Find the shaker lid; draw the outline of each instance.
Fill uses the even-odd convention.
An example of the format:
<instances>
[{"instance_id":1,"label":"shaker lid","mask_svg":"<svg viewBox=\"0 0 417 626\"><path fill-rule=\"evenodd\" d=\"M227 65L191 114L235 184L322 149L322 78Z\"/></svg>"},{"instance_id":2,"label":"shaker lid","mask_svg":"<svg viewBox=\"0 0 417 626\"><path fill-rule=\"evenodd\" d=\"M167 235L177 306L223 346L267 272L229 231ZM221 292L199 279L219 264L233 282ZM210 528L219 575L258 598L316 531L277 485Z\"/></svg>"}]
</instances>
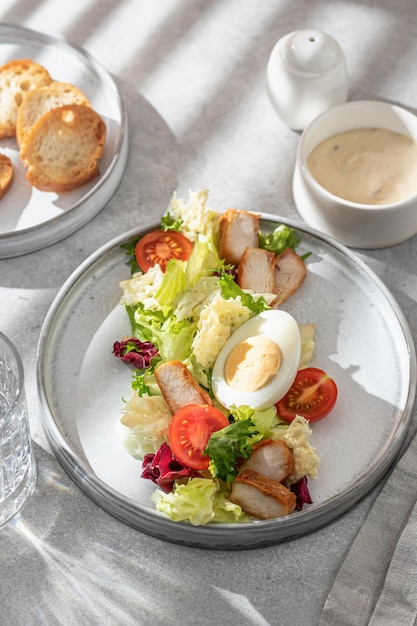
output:
<instances>
[{"instance_id":1,"label":"shaker lid","mask_svg":"<svg viewBox=\"0 0 417 626\"><path fill-rule=\"evenodd\" d=\"M318 74L330 71L338 65L343 59L343 52L339 44L334 38L323 32L316 30L300 30L292 33L281 41L280 54L282 61L286 62L292 69L300 73L313 74Z\"/></svg>"},{"instance_id":2,"label":"shaker lid","mask_svg":"<svg viewBox=\"0 0 417 626\"><path fill-rule=\"evenodd\" d=\"M311 28L288 33L276 43L269 58L266 75L266 85L269 98L277 114L286 125L295 130L302 130L316 117L331 106L346 101L348 94L348 78L346 62L342 48L336 40L326 33Z\"/></svg>"}]
</instances>

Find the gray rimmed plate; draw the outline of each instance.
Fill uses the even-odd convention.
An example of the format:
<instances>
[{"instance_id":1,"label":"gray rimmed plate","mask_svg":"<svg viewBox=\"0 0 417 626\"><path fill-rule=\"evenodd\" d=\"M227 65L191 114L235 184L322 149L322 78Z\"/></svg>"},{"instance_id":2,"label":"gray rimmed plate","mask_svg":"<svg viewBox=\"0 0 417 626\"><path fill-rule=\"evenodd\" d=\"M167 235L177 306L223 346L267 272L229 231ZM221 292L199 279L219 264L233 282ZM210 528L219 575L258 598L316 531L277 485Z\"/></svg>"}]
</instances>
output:
<instances>
[{"instance_id":1,"label":"gray rimmed plate","mask_svg":"<svg viewBox=\"0 0 417 626\"><path fill-rule=\"evenodd\" d=\"M212 524L201 526L173 522L155 510L149 498L155 486L140 477L140 463L129 456L122 445L120 418L123 399L130 396L131 372L112 353L113 343L129 332L129 323L123 306L119 304L121 293L119 282L130 276L125 251L119 246L134 236L153 229L131 231L116 238L88 258L65 283L53 302L42 328L38 350L38 384L44 428L53 451L74 482L93 500L111 514L145 533L179 543L207 548L238 549L265 546L315 530L348 510L375 486L391 465L400 450L410 422L416 383L416 359L411 333L399 306L377 276L353 253L341 245L307 227L270 215L262 214L262 231L272 230L280 221L294 227L301 240L299 253L311 252L307 260L308 275L304 284L284 305L299 323L314 323L316 327L316 348L312 364L326 370L337 382L339 393L337 405L329 417L312 425L312 443L322 458L318 478L309 482L313 504L284 518L240 524Z\"/></svg>"},{"instance_id":2,"label":"gray rimmed plate","mask_svg":"<svg viewBox=\"0 0 417 626\"><path fill-rule=\"evenodd\" d=\"M10 157L14 166L14 178L11 188L0 202L0 258L9 258L35 251L54 243L74 232L85 224L101 210L111 197L120 181L125 169L128 153L127 116L118 88L109 73L85 51L67 43L63 40L23 28L0 23L0 65L14 59L29 58L46 67L54 80L75 84L86 94L95 110L101 115L107 126L107 135L104 155L99 163L100 175L89 183L70 192L59 194L39 191L31 186L25 177L25 169L20 160L19 153L15 139L0 139L0 151Z\"/></svg>"}]
</instances>

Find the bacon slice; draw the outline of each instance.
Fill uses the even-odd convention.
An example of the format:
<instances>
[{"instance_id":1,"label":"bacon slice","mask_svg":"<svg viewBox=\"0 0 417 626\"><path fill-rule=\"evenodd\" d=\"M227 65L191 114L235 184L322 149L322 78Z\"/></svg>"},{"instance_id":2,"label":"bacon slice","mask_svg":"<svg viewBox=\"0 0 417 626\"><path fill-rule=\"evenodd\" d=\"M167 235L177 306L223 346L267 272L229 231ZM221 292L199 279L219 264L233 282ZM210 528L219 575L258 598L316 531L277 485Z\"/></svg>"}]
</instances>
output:
<instances>
[{"instance_id":1,"label":"bacon slice","mask_svg":"<svg viewBox=\"0 0 417 626\"><path fill-rule=\"evenodd\" d=\"M300 287L306 276L306 267L304 262L299 255L294 252L291 248L287 248L275 258L275 284L274 291L277 295L277 299L273 304L278 306Z\"/></svg>"},{"instance_id":2,"label":"bacon slice","mask_svg":"<svg viewBox=\"0 0 417 626\"><path fill-rule=\"evenodd\" d=\"M248 514L259 519L268 519L280 517L290 514L296 508L296 496L289 489L279 482L265 477L253 470L248 469L237 475L234 481L229 497L231 501L239 505Z\"/></svg>"},{"instance_id":3,"label":"bacon slice","mask_svg":"<svg viewBox=\"0 0 417 626\"><path fill-rule=\"evenodd\" d=\"M255 445L250 458L243 463L239 468L239 472L249 469L253 470L265 477L279 482L283 481L294 472L295 461L292 453L285 442L281 440L264 440Z\"/></svg>"},{"instance_id":4,"label":"bacon slice","mask_svg":"<svg viewBox=\"0 0 417 626\"><path fill-rule=\"evenodd\" d=\"M222 216L219 223L219 240L218 245L220 258L233 265L238 266L242 255L247 246L257 247L259 239L259 228L260 216L245 211L234 209L228 209Z\"/></svg>"},{"instance_id":5,"label":"bacon slice","mask_svg":"<svg viewBox=\"0 0 417 626\"><path fill-rule=\"evenodd\" d=\"M274 253L268 251L257 247L247 246L244 251L241 257L238 269L238 284L243 289L247 289L259 294L268 293L275 293L274 289L275 279L275 257Z\"/></svg>"},{"instance_id":6,"label":"bacon slice","mask_svg":"<svg viewBox=\"0 0 417 626\"><path fill-rule=\"evenodd\" d=\"M208 404L212 405L212 401L208 393L202 389L184 364L180 361L168 361L161 364L155 371L155 377L158 385L172 413L176 413L181 408L189 404Z\"/></svg>"}]
</instances>

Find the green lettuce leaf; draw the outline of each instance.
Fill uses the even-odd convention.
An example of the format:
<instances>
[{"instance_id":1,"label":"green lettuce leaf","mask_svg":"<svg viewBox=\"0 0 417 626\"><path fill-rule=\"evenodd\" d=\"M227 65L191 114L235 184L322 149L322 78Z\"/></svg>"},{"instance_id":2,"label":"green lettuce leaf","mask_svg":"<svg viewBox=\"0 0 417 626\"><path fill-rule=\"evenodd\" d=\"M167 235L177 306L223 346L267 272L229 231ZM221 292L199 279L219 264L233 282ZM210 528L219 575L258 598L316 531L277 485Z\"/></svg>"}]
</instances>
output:
<instances>
[{"instance_id":1,"label":"green lettuce leaf","mask_svg":"<svg viewBox=\"0 0 417 626\"><path fill-rule=\"evenodd\" d=\"M222 297L227 300L231 298L235 299L240 297L242 304L255 313L260 313L270 308L270 307L262 296L256 299L250 294L243 291L236 283L231 275L223 273L219 279L219 284L221 288Z\"/></svg>"},{"instance_id":2,"label":"green lettuce leaf","mask_svg":"<svg viewBox=\"0 0 417 626\"><path fill-rule=\"evenodd\" d=\"M189 356L193 339L197 328L196 323L186 319L179 322L174 315L170 315L166 320L162 311L145 311L142 305L137 305L134 309L133 315L130 309L129 316L132 320L132 331L134 336L143 341L150 341L157 346L161 358L166 361L171 360L184 360Z\"/></svg>"},{"instance_id":3,"label":"green lettuce leaf","mask_svg":"<svg viewBox=\"0 0 417 626\"><path fill-rule=\"evenodd\" d=\"M145 371L135 369L132 374L131 388L137 392L139 396L147 395L149 396L158 395L162 394L156 380L154 373L154 366Z\"/></svg>"},{"instance_id":4,"label":"green lettuce leaf","mask_svg":"<svg viewBox=\"0 0 417 626\"><path fill-rule=\"evenodd\" d=\"M212 298L215 292L219 291L218 280L218 276L209 276L205 277L201 277L193 286L194 287L187 288L175 299L174 306L174 313L179 321L187 318L199 317L202 308L206 302Z\"/></svg>"},{"instance_id":5,"label":"green lettuce leaf","mask_svg":"<svg viewBox=\"0 0 417 626\"><path fill-rule=\"evenodd\" d=\"M141 237L135 237L135 238L121 245L120 247L125 250L126 255L129 259L125 262L130 268L130 273L132 277L136 273L142 271L137 262L135 255L135 248L137 243Z\"/></svg>"},{"instance_id":6,"label":"green lettuce leaf","mask_svg":"<svg viewBox=\"0 0 417 626\"><path fill-rule=\"evenodd\" d=\"M167 493L157 490L150 497L158 510L164 513L174 521L187 521L196 526L211 522L226 523L235 523L251 519L242 511L241 507L227 500L227 492L218 488L215 482L209 478L191 478L186 484L177 484L173 492Z\"/></svg>"},{"instance_id":7,"label":"green lettuce leaf","mask_svg":"<svg viewBox=\"0 0 417 626\"><path fill-rule=\"evenodd\" d=\"M210 460L209 469L213 477L228 483L232 483L237 473L236 465L240 459L247 459L251 454L253 447L263 436L258 432L251 419L249 418L235 422L224 428L212 434L204 452L209 456Z\"/></svg>"},{"instance_id":8,"label":"green lettuce leaf","mask_svg":"<svg viewBox=\"0 0 417 626\"><path fill-rule=\"evenodd\" d=\"M289 248L295 249L298 244L299 244L300 240L294 233L294 229L281 223L273 232L267 234L259 233L259 247L274 253L276 255L280 254L284 249Z\"/></svg>"},{"instance_id":9,"label":"green lettuce leaf","mask_svg":"<svg viewBox=\"0 0 417 626\"><path fill-rule=\"evenodd\" d=\"M169 211L160 219L161 230L166 231L181 231L181 228L183 221L181 218L175 220L173 216L172 217Z\"/></svg>"},{"instance_id":10,"label":"green lettuce leaf","mask_svg":"<svg viewBox=\"0 0 417 626\"><path fill-rule=\"evenodd\" d=\"M275 406L272 406L261 410L252 408L246 405L241 405L240 407L231 407L231 414L236 421L244 421L249 419L258 433L260 434L262 439L266 439L273 438L277 431L283 428L288 428L288 423L280 417Z\"/></svg>"},{"instance_id":11,"label":"green lettuce leaf","mask_svg":"<svg viewBox=\"0 0 417 626\"><path fill-rule=\"evenodd\" d=\"M175 297L185 288L186 281L185 272L186 263L176 259L170 259L167 264L165 273L160 286L155 295L155 298L162 308L163 314L167 315L172 308Z\"/></svg>"},{"instance_id":12,"label":"green lettuce leaf","mask_svg":"<svg viewBox=\"0 0 417 626\"><path fill-rule=\"evenodd\" d=\"M215 270L222 264L218 254L217 249L214 243L212 236L209 237L204 239L200 237L194 244L193 249L187 263L186 273L185 274L187 287L193 287L199 279L212 275Z\"/></svg>"}]
</instances>

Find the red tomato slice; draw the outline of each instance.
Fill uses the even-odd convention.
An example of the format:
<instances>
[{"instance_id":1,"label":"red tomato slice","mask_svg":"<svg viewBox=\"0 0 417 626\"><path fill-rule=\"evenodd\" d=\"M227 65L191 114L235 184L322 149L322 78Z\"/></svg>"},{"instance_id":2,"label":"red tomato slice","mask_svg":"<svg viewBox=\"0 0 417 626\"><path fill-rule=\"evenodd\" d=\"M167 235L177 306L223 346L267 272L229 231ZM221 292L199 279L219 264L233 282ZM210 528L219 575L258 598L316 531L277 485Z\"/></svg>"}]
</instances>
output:
<instances>
[{"instance_id":1,"label":"red tomato slice","mask_svg":"<svg viewBox=\"0 0 417 626\"><path fill-rule=\"evenodd\" d=\"M209 464L209 457L203 454L212 433L221 429L229 425L227 417L217 408L206 404L202 405L189 404L183 407L173 415L172 419L169 426L169 443L174 456L186 466L198 470L203 470L208 468Z\"/></svg>"},{"instance_id":2,"label":"red tomato slice","mask_svg":"<svg viewBox=\"0 0 417 626\"><path fill-rule=\"evenodd\" d=\"M193 248L192 242L184 235L176 231L167 231L157 230L144 235L138 242L135 247L135 254L136 260L139 266L145 273L157 263L161 266L161 270L165 272L167 263L171 259L188 260Z\"/></svg>"},{"instance_id":3,"label":"red tomato slice","mask_svg":"<svg viewBox=\"0 0 417 626\"><path fill-rule=\"evenodd\" d=\"M335 405L337 397L337 387L334 381L323 370L316 368L310 367L298 371L294 383L288 392L276 405L279 415L284 419L291 422L297 414L311 421L317 421L328 415Z\"/></svg>"}]
</instances>

